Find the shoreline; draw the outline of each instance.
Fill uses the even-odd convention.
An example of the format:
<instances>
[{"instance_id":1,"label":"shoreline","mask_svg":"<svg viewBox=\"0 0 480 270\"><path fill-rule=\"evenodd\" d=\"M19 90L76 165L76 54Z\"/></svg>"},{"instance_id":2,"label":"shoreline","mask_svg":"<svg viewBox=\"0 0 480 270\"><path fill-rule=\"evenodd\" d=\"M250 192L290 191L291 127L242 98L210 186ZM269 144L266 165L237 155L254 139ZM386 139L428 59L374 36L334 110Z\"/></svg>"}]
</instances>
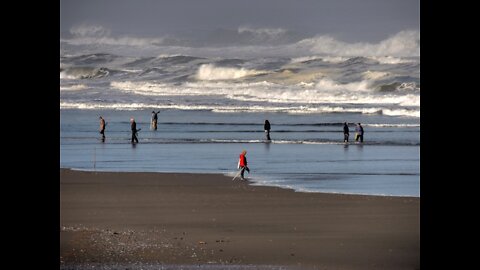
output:
<instances>
[{"instance_id":1,"label":"shoreline","mask_svg":"<svg viewBox=\"0 0 480 270\"><path fill-rule=\"evenodd\" d=\"M246 182L232 181L229 177L219 174L97 172L65 169L60 169L61 218L60 223L60 266L66 269L81 269L83 265L128 265L132 263L143 265L171 265L180 267L184 265L222 266L233 269L237 266L259 266L251 269L273 269L266 266L278 266L299 269L333 268L338 269L413 269L420 268L420 198L367 195L297 192L291 189L276 187L250 185Z\"/></svg>"},{"instance_id":2,"label":"shoreline","mask_svg":"<svg viewBox=\"0 0 480 270\"><path fill-rule=\"evenodd\" d=\"M256 184L250 181L245 182L251 186L260 187L265 187L278 188L286 190L290 190L294 192L300 193L311 194L309 193L318 194L328 194L341 195L364 196L386 197L409 198L413 198L420 199L420 196L398 195L374 194L349 193L331 192L315 191L295 190L294 188L288 187L270 185ZM141 173L164 174L183 174L191 176L202 175L216 175L228 178L230 176L225 174L219 173L212 173L198 172L200 173L192 172L174 172L170 171L160 172L151 172L129 171L116 171L93 169L78 168L60 167L60 170L66 170L82 172L115 173ZM235 181L239 181L237 178Z\"/></svg>"}]
</instances>

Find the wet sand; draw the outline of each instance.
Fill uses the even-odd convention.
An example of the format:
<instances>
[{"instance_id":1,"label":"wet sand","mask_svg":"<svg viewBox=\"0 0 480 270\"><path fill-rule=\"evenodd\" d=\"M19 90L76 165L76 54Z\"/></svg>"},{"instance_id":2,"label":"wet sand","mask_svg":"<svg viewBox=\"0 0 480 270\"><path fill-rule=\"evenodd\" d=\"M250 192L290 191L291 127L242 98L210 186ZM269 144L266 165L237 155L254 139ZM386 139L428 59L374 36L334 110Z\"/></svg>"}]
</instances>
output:
<instances>
[{"instance_id":1,"label":"wet sand","mask_svg":"<svg viewBox=\"0 0 480 270\"><path fill-rule=\"evenodd\" d=\"M60 169L60 266L64 269L100 268L105 269L226 269L420 269L420 198L393 197L308 193L301 193L279 188L251 186L246 182L215 174L131 173L83 172Z\"/></svg>"}]
</instances>

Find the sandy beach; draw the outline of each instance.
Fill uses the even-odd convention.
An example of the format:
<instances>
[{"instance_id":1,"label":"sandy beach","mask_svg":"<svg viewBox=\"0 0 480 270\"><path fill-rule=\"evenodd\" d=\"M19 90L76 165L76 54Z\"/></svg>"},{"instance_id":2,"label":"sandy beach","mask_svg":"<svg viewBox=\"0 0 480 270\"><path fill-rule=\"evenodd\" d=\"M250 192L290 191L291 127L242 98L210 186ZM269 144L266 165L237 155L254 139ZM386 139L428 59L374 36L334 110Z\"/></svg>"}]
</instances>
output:
<instances>
[{"instance_id":1,"label":"sandy beach","mask_svg":"<svg viewBox=\"0 0 480 270\"><path fill-rule=\"evenodd\" d=\"M302 193L280 188L251 186L246 181L232 181L228 176L209 174L84 172L60 169L60 265L62 269L78 269L106 265L122 269L140 267L147 270L149 264L154 269L188 269L193 267L210 269L420 269L420 199L413 197L390 197L312 193Z\"/></svg>"}]
</instances>

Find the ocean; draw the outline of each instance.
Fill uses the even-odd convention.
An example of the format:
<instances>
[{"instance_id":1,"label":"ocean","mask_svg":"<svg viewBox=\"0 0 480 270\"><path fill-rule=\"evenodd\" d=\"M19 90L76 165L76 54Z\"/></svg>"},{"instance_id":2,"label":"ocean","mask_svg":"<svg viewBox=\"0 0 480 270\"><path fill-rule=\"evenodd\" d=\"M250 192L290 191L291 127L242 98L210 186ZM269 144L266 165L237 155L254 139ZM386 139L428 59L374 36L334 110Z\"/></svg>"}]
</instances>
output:
<instances>
[{"instance_id":1,"label":"ocean","mask_svg":"<svg viewBox=\"0 0 480 270\"><path fill-rule=\"evenodd\" d=\"M239 154L245 148L251 173L245 175L253 185L277 186L303 192L318 192L420 197L420 56L387 54L379 55L364 53L369 50L352 50L360 54L347 55L305 52L288 54L278 48L264 49L246 48L226 50L183 48L137 44L106 44L93 46L61 39L60 63L60 167L84 170L111 171L218 173L231 176L235 174ZM134 145L130 143L130 117L136 118L139 143ZM364 143L354 142L355 123L361 123L365 130ZM150 130L151 110L160 110L158 131ZM262 125L267 118L271 124L271 142L266 141ZM107 123L104 143L99 132L99 116L103 116ZM343 122L349 122L350 143L343 143Z\"/></svg>"}]
</instances>

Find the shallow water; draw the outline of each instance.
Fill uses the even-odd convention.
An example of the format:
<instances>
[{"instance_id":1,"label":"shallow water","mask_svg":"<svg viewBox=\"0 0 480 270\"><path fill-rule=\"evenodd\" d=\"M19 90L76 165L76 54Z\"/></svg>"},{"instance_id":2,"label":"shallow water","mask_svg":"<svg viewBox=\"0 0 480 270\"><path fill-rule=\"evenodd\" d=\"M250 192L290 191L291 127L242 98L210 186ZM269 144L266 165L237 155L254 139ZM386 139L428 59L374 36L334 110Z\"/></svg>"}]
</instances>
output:
<instances>
[{"instance_id":1,"label":"shallow water","mask_svg":"<svg viewBox=\"0 0 480 270\"><path fill-rule=\"evenodd\" d=\"M202 111L164 110L159 115L158 131L149 130L150 110L127 111L62 109L60 127L60 167L88 170L115 171L218 173L233 176L236 171L238 156L243 149L248 150L247 157L251 172L245 176L256 185L278 186L306 192L321 192L420 197L420 166L420 127L418 118L343 113L321 114L256 113L216 113L208 110ZM344 121L361 122L365 130L364 144L354 143L354 124L350 124L350 144L343 144L342 125ZM131 145L129 117L135 117L137 122L139 143ZM98 129L100 114L107 120L106 141L102 143ZM262 124L268 118L272 126L271 134L272 142L266 142Z\"/></svg>"}]
</instances>

